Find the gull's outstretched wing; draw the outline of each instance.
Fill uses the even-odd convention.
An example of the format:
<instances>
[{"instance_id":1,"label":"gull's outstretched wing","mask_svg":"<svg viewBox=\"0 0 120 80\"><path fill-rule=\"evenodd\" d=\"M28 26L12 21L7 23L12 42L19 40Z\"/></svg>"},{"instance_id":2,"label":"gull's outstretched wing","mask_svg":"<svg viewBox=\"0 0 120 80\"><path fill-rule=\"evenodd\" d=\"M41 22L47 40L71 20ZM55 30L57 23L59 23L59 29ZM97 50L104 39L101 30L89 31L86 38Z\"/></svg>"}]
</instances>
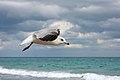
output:
<instances>
[{"instance_id":1,"label":"gull's outstretched wing","mask_svg":"<svg viewBox=\"0 0 120 80\"><path fill-rule=\"evenodd\" d=\"M37 35L33 34L29 36L23 41L22 42L20 45L31 44L29 43L33 42L36 37L36 36Z\"/></svg>"},{"instance_id":2,"label":"gull's outstretched wing","mask_svg":"<svg viewBox=\"0 0 120 80\"><path fill-rule=\"evenodd\" d=\"M56 39L60 33L60 29L55 30L57 31L51 32L43 37L38 39L41 39L39 40L46 41L52 41Z\"/></svg>"}]
</instances>

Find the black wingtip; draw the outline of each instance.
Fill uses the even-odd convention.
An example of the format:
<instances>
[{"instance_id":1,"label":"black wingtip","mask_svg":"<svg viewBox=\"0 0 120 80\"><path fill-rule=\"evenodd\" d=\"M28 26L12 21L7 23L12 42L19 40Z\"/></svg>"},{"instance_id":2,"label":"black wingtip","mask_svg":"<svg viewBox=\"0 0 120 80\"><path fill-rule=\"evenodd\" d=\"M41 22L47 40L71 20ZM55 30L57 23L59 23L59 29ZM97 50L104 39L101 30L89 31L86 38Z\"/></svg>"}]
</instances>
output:
<instances>
[{"instance_id":1,"label":"black wingtip","mask_svg":"<svg viewBox=\"0 0 120 80\"><path fill-rule=\"evenodd\" d=\"M31 44L23 49L22 51L24 51L28 49L33 43L32 41Z\"/></svg>"},{"instance_id":2,"label":"black wingtip","mask_svg":"<svg viewBox=\"0 0 120 80\"><path fill-rule=\"evenodd\" d=\"M27 49L29 48L27 47L23 49L22 52L23 52Z\"/></svg>"},{"instance_id":3,"label":"black wingtip","mask_svg":"<svg viewBox=\"0 0 120 80\"><path fill-rule=\"evenodd\" d=\"M60 31L60 29L57 29L57 31Z\"/></svg>"},{"instance_id":4,"label":"black wingtip","mask_svg":"<svg viewBox=\"0 0 120 80\"><path fill-rule=\"evenodd\" d=\"M60 33L60 29L57 29L58 33L59 36Z\"/></svg>"},{"instance_id":5,"label":"black wingtip","mask_svg":"<svg viewBox=\"0 0 120 80\"><path fill-rule=\"evenodd\" d=\"M24 49L21 51L24 52L26 50Z\"/></svg>"}]
</instances>

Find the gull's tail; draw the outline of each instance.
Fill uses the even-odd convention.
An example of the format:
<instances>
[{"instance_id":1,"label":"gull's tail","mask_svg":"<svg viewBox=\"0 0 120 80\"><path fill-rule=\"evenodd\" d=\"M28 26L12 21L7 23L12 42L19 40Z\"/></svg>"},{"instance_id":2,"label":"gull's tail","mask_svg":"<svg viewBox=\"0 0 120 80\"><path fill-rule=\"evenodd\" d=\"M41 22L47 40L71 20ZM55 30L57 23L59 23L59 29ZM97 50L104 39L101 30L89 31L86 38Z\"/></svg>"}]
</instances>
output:
<instances>
[{"instance_id":1,"label":"gull's tail","mask_svg":"<svg viewBox=\"0 0 120 80\"><path fill-rule=\"evenodd\" d=\"M22 42L20 45L29 44L35 40L36 39L36 35L34 34L31 35L24 40Z\"/></svg>"}]
</instances>

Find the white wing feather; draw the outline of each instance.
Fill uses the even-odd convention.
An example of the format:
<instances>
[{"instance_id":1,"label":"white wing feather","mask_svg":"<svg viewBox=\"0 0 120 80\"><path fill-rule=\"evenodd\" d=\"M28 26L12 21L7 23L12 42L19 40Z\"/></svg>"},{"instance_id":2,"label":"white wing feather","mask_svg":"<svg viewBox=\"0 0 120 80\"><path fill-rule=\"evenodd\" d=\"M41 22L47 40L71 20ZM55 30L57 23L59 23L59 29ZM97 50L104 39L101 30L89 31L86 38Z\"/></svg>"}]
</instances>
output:
<instances>
[{"instance_id":1,"label":"white wing feather","mask_svg":"<svg viewBox=\"0 0 120 80\"><path fill-rule=\"evenodd\" d=\"M36 39L35 34L33 34L31 35L24 40L22 42L20 45L30 44L32 42L34 42L32 41Z\"/></svg>"},{"instance_id":2,"label":"white wing feather","mask_svg":"<svg viewBox=\"0 0 120 80\"><path fill-rule=\"evenodd\" d=\"M37 37L37 38L41 38L47 35L47 34L51 34L51 32L54 32L58 29L48 29L50 28L46 29L47 28L40 30L35 32L35 33Z\"/></svg>"},{"instance_id":3,"label":"white wing feather","mask_svg":"<svg viewBox=\"0 0 120 80\"><path fill-rule=\"evenodd\" d=\"M47 28L49 29L46 28L35 32L24 40L22 42L20 45L30 44L32 42L37 38L41 38L48 34L50 34L52 32L58 30L56 29L51 29ZM36 35L36 36L35 37L35 35Z\"/></svg>"}]
</instances>

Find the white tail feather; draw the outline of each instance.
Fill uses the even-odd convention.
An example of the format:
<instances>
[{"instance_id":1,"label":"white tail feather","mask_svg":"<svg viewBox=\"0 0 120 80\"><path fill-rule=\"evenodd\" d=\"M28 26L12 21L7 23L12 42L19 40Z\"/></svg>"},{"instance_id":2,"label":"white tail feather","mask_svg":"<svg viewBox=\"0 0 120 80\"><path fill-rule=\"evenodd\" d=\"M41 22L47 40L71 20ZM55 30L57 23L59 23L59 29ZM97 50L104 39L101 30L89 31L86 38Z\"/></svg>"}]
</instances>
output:
<instances>
[{"instance_id":1,"label":"white tail feather","mask_svg":"<svg viewBox=\"0 0 120 80\"><path fill-rule=\"evenodd\" d=\"M32 42L36 39L36 35L34 34L33 34L28 37L23 41L22 42L20 45L30 44Z\"/></svg>"}]
</instances>

